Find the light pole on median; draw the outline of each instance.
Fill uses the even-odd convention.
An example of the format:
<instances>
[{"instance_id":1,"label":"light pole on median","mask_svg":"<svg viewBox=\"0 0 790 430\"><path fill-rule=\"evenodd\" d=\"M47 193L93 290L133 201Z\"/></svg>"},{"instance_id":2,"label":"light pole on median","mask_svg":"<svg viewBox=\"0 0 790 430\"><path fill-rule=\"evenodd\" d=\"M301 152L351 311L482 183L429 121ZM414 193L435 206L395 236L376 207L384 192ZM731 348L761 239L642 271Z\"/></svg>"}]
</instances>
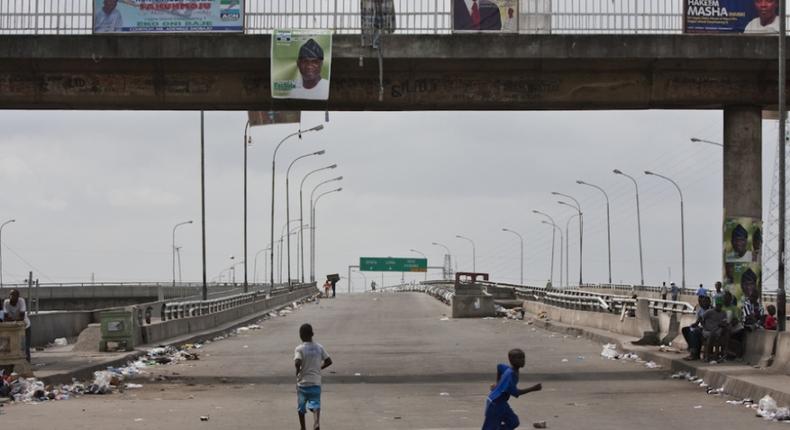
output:
<instances>
[{"instance_id":1,"label":"light pole on median","mask_svg":"<svg viewBox=\"0 0 790 430\"><path fill-rule=\"evenodd\" d=\"M452 279L453 275L452 270L452 255L450 249L445 245L440 243L434 242L432 242L432 245L441 247L445 249L447 253L448 259L448 266L449 264L447 275L447 279L445 280L449 280Z\"/></svg>"},{"instance_id":2,"label":"light pole on median","mask_svg":"<svg viewBox=\"0 0 790 430\"><path fill-rule=\"evenodd\" d=\"M556 231L554 228L552 231L552 249L550 261L550 281L553 286L553 278L554 256L556 235ZM549 215L543 212L537 210L533 210L532 212L539 215L543 216L549 220L550 220L551 225L557 226L553 218ZM562 279L562 265L560 265L560 279ZM562 284L562 282L559 283Z\"/></svg>"},{"instance_id":3,"label":"light pole on median","mask_svg":"<svg viewBox=\"0 0 790 430\"><path fill-rule=\"evenodd\" d=\"M289 181L289 177L291 169L296 162L301 159L312 156L316 156L325 154L325 150L321 150L314 152L300 156L296 158L290 163L288 168L286 172L286 219L290 219ZM288 284L290 287L291 279L291 264L290 255L291 257L290 248L290 235L288 235L287 242L287 264ZM302 222L300 214L300 225Z\"/></svg>"},{"instance_id":4,"label":"light pole on median","mask_svg":"<svg viewBox=\"0 0 790 430\"><path fill-rule=\"evenodd\" d=\"M565 276L566 284L569 283L569 227L570 223L574 218L580 215L577 213L570 216L566 222L565 237ZM562 247L562 242L559 246Z\"/></svg>"},{"instance_id":5,"label":"light pole on median","mask_svg":"<svg viewBox=\"0 0 790 430\"><path fill-rule=\"evenodd\" d=\"M562 245L563 239L562 229L556 225L553 221L550 222L545 220L541 220L541 223L544 224L549 225L553 227L553 232L559 231L560 237L560 242ZM562 252L560 252L560 287L564 286L563 285L562 278L562 273L563 257ZM550 280L553 287L553 256L555 251L554 242L553 240L552 245L552 266L551 268L552 272Z\"/></svg>"},{"instance_id":6,"label":"light pole on median","mask_svg":"<svg viewBox=\"0 0 790 430\"><path fill-rule=\"evenodd\" d=\"M337 167L337 164L333 164L328 166L316 169L306 174L302 179L299 190L300 212L299 219L300 217L300 224L304 223L303 214L303 190L304 184L308 177L315 173L325 170L334 169ZM300 242L300 257L301 261L300 265L301 269L301 282L304 283L305 281L304 272L305 274L304 261L304 241L303 232L304 231L300 230L299 238Z\"/></svg>"},{"instance_id":7,"label":"light pole on median","mask_svg":"<svg viewBox=\"0 0 790 430\"><path fill-rule=\"evenodd\" d=\"M424 253L415 249L410 249L410 252L413 252L419 254L424 258L426 259L426 263L427 261L427 255ZM427 266L424 279L427 281Z\"/></svg>"},{"instance_id":8,"label":"light pole on median","mask_svg":"<svg viewBox=\"0 0 790 430\"><path fill-rule=\"evenodd\" d=\"M456 235L456 238L460 239L465 240L471 243L472 247L472 272L476 274L476 249L475 244L473 240L467 237L465 237L461 235Z\"/></svg>"},{"instance_id":9,"label":"light pole on median","mask_svg":"<svg viewBox=\"0 0 790 430\"><path fill-rule=\"evenodd\" d=\"M557 203L571 207L577 210L579 215L580 250L580 256L579 267L580 271L579 278L579 287L583 284L583 221L583 215L580 204L575 198L569 195L557 192L552 192L552 196L553 195L564 197L569 199L573 201L576 205L572 205L566 202L560 201ZM566 283L569 283L569 279L566 279ZM566 266L569 264L566 262Z\"/></svg>"},{"instance_id":10,"label":"light pole on median","mask_svg":"<svg viewBox=\"0 0 790 430\"><path fill-rule=\"evenodd\" d=\"M311 192L310 197L310 222L311 226L310 231L310 241L311 245L310 252L310 257L311 261L310 266L311 275L310 282L315 282L315 245L314 247L315 236L314 203L316 190L323 185L336 181L340 181L343 180L343 176L339 176L334 178L326 180L316 185Z\"/></svg>"},{"instance_id":11,"label":"light pole on median","mask_svg":"<svg viewBox=\"0 0 790 430\"><path fill-rule=\"evenodd\" d=\"M324 192L318 195L313 201L311 196L311 215L312 221L310 224L310 228L312 232L311 249L311 253L312 275L314 279L315 267L315 258L316 248L315 244L316 214L316 209L318 201L324 196L331 193L340 192L344 189L340 187L335 189Z\"/></svg>"},{"instance_id":12,"label":"light pole on median","mask_svg":"<svg viewBox=\"0 0 790 430\"><path fill-rule=\"evenodd\" d=\"M3 285L2 276L2 230L7 224L16 222L16 220L15 219L11 219L6 221L1 224L0 225L0 287L1 289Z\"/></svg>"},{"instance_id":13,"label":"light pole on median","mask_svg":"<svg viewBox=\"0 0 790 430\"><path fill-rule=\"evenodd\" d=\"M509 232L514 234L519 237L520 241L520 285L524 285L524 241L523 236L519 233L513 230L506 228L502 228L502 232Z\"/></svg>"},{"instance_id":14,"label":"light pole on median","mask_svg":"<svg viewBox=\"0 0 790 430\"><path fill-rule=\"evenodd\" d=\"M279 243L278 260L278 279L280 284L282 284L282 275L283 253L283 243L285 240L286 231L290 232L290 225L298 220L294 219L289 221L282 226L280 238L278 242Z\"/></svg>"},{"instance_id":15,"label":"light pole on median","mask_svg":"<svg viewBox=\"0 0 790 430\"><path fill-rule=\"evenodd\" d=\"M679 194L680 198L680 211L681 233L681 244L682 266L682 288L685 289L686 287L685 268L685 247L684 224L684 208L683 195L681 190L678 184L673 180L666 176L656 173L649 171L644 171L645 175L649 175L658 177L663 179L673 184L677 190Z\"/></svg>"},{"instance_id":16,"label":"light pole on median","mask_svg":"<svg viewBox=\"0 0 790 430\"><path fill-rule=\"evenodd\" d=\"M606 201L607 232L608 266L608 280L609 284L612 284L611 254L611 238L610 209L610 205L608 195L604 189L599 186L579 180L577 180L576 183L581 185L585 185L596 189L603 193Z\"/></svg>"},{"instance_id":17,"label":"light pole on median","mask_svg":"<svg viewBox=\"0 0 790 430\"><path fill-rule=\"evenodd\" d=\"M618 169L614 169L612 173L624 176L630 179L633 183L635 187L636 203L637 215L638 237L639 254L640 268L640 277L641 285L645 284L644 278L643 263L642 239L641 230L641 221L639 199L639 195L638 186L637 182L635 178L625 173Z\"/></svg>"},{"instance_id":18,"label":"light pole on median","mask_svg":"<svg viewBox=\"0 0 790 430\"><path fill-rule=\"evenodd\" d=\"M186 221L175 224L172 230L171 255L172 253L172 286L175 287L176 281L176 269L175 271L176 263L176 256L175 237L176 229L180 226L193 223L193 220ZM158 300L160 301L164 300L164 296L161 284L159 284L158 291Z\"/></svg>"},{"instance_id":19,"label":"light pole on median","mask_svg":"<svg viewBox=\"0 0 790 430\"><path fill-rule=\"evenodd\" d=\"M300 130L290 134L281 140L275 148L272 158L272 183L271 208L270 231L270 245L273 250L274 248L274 228L275 206L275 184L276 162L276 158L277 152L283 143L292 137L297 136L301 137L302 133L306 133L312 131L319 131L323 129L323 125L320 124L304 131ZM270 278L272 288L274 284L274 272L272 269ZM274 253L272 252L270 260L271 266L273 269L274 265ZM268 295L270 295L271 289L270 290Z\"/></svg>"},{"instance_id":20,"label":"light pole on median","mask_svg":"<svg viewBox=\"0 0 790 430\"><path fill-rule=\"evenodd\" d=\"M257 283L258 282L257 271L257 265L258 257L261 253L266 251L270 249L268 247L260 250L256 252L254 259L254 268L253 283ZM264 279L265 277L266 271L264 268Z\"/></svg>"}]
</instances>

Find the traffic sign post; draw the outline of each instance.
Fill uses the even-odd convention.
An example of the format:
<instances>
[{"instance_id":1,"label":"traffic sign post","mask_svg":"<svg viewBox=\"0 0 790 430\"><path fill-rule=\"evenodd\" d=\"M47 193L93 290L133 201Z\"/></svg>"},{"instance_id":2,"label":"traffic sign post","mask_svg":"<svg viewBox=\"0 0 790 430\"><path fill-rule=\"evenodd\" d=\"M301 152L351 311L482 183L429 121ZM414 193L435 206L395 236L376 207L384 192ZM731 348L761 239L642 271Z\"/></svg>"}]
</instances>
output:
<instances>
[{"instance_id":1,"label":"traffic sign post","mask_svg":"<svg viewBox=\"0 0 790 430\"><path fill-rule=\"evenodd\" d=\"M359 271L389 272L427 272L427 259L423 258L396 258L388 257L384 258L370 257L360 257Z\"/></svg>"}]
</instances>

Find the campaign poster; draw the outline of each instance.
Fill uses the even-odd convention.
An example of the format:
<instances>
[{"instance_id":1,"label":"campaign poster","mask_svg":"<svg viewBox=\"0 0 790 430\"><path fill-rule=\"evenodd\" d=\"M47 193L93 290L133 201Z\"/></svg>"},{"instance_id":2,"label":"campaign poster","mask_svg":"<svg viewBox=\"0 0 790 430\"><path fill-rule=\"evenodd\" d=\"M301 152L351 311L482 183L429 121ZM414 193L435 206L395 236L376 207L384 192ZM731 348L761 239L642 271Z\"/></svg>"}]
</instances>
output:
<instances>
[{"instance_id":1,"label":"campaign poster","mask_svg":"<svg viewBox=\"0 0 790 430\"><path fill-rule=\"evenodd\" d=\"M216 32L243 32L244 28L243 0L93 0L94 6L93 34L143 33Z\"/></svg>"},{"instance_id":2,"label":"campaign poster","mask_svg":"<svg viewBox=\"0 0 790 430\"><path fill-rule=\"evenodd\" d=\"M518 0L452 0L453 32L485 32L518 33Z\"/></svg>"},{"instance_id":3,"label":"campaign poster","mask_svg":"<svg viewBox=\"0 0 790 430\"><path fill-rule=\"evenodd\" d=\"M300 123L301 119L300 117L301 111L248 111L248 119L250 126L256 126L269 125L293 123Z\"/></svg>"},{"instance_id":4,"label":"campaign poster","mask_svg":"<svg viewBox=\"0 0 790 430\"><path fill-rule=\"evenodd\" d=\"M332 31L314 30L275 30L272 35L271 58L271 88L272 98L285 99L328 100L330 87L332 48Z\"/></svg>"},{"instance_id":5,"label":"campaign poster","mask_svg":"<svg viewBox=\"0 0 790 430\"><path fill-rule=\"evenodd\" d=\"M685 0L684 33L728 33L761 34L778 34L779 28L778 10L779 0Z\"/></svg>"},{"instance_id":6,"label":"campaign poster","mask_svg":"<svg viewBox=\"0 0 790 430\"><path fill-rule=\"evenodd\" d=\"M761 252L763 239L762 234L762 220L757 218L743 217L725 218L723 247L724 261L724 280L725 288L733 294L741 305L745 298L754 297L759 299L761 295Z\"/></svg>"}]
</instances>

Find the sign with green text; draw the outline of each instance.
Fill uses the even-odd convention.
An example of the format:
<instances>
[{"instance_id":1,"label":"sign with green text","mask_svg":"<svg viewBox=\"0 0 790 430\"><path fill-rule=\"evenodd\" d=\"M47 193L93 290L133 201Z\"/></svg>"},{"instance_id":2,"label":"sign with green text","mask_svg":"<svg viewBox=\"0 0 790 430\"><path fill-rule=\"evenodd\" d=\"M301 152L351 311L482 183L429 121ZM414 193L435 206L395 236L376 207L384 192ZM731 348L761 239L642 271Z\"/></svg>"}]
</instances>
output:
<instances>
[{"instance_id":1,"label":"sign with green text","mask_svg":"<svg viewBox=\"0 0 790 430\"><path fill-rule=\"evenodd\" d=\"M361 271L388 272L427 272L427 259L423 258L396 258L388 257L384 258L368 257L360 257L360 262L359 267Z\"/></svg>"}]
</instances>

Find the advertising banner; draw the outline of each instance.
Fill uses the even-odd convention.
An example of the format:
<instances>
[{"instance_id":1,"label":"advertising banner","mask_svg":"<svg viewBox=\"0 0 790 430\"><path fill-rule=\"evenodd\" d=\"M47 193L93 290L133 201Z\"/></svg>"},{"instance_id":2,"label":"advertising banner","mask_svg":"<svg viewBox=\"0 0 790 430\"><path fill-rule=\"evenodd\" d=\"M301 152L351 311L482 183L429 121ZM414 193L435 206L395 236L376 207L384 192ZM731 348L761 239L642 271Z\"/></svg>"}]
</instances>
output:
<instances>
[{"instance_id":1,"label":"advertising banner","mask_svg":"<svg viewBox=\"0 0 790 430\"><path fill-rule=\"evenodd\" d=\"M778 0L685 0L684 33L734 33L757 34L777 34L779 30L778 9Z\"/></svg>"},{"instance_id":2,"label":"advertising banner","mask_svg":"<svg viewBox=\"0 0 790 430\"><path fill-rule=\"evenodd\" d=\"M93 34L106 33L167 33L190 32L243 32L243 0L93 0L94 6Z\"/></svg>"},{"instance_id":3,"label":"advertising banner","mask_svg":"<svg viewBox=\"0 0 790 430\"><path fill-rule=\"evenodd\" d=\"M724 242L723 246L724 258L724 287L733 294L738 301L739 306L743 304L745 298L753 297L761 298L761 258L762 236L762 220L754 218L739 217L725 219L724 226Z\"/></svg>"},{"instance_id":4,"label":"advertising banner","mask_svg":"<svg viewBox=\"0 0 790 430\"><path fill-rule=\"evenodd\" d=\"M251 126L272 125L277 124L296 123L300 123L300 111L248 111L248 120Z\"/></svg>"},{"instance_id":5,"label":"advertising banner","mask_svg":"<svg viewBox=\"0 0 790 430\"><path fill-rule=\"evenodd\" d=\"M331 31L313 30L275 30L272 36L271 67L271 88L272 98L285 99L328 100L329 96L332 52L332 35Z\"/></svg>"},{"instance_id":6,"label":"advertising banner","mask_svg":"<svg viewBox=\"0 0 790 430\"><path fill-rule=\"evenodd\" d=\"M483 32L518 33L518 0L452 0L453 32Z\"/></svg>"}]
</instances>

